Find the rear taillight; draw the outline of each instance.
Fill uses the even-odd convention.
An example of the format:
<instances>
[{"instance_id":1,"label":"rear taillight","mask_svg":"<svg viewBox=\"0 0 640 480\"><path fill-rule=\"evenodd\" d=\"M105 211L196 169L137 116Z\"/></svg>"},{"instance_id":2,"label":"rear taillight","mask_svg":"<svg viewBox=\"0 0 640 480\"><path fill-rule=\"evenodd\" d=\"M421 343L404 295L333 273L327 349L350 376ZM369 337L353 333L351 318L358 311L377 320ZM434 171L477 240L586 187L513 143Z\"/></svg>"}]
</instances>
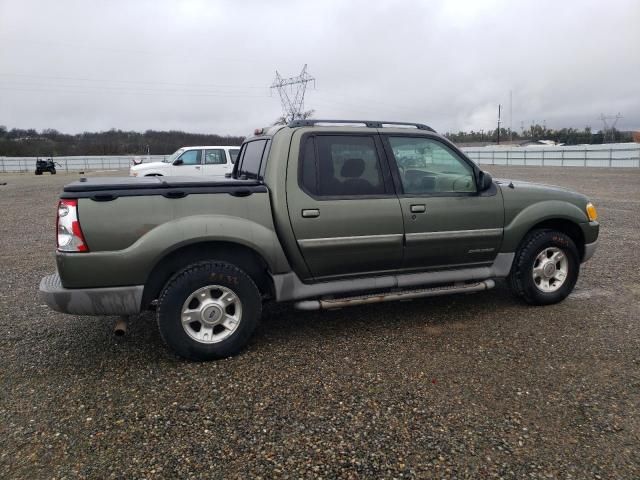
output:
<instances>
[{"instance_id":1,"label":"rear taillight","mask_svg":"<svg viewBox=\"0 0 640 480\"><path fill-rule=\"evenodd\" d=\"M78 205L76 199L61 199L58 205L57 222L57 245L59 251L70 252L87 252L88 248L81 230L78 217Z\"/></svg>"}]
</instances>

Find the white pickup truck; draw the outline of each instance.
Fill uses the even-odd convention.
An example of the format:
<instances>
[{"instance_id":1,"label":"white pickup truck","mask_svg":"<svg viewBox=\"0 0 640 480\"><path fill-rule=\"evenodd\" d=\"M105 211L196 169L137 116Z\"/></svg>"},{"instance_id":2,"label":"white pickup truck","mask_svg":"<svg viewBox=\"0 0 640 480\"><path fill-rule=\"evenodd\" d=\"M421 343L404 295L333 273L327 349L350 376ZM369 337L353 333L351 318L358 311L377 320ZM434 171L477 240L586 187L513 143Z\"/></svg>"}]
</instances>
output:
<instances>
[{"instance_id":1,"label":"white pickup truck","mask_svg":"<svg viewBox=\"0 0 640 480\"><path fill-rule=\"evenodd\" d=\"M161 162L153 162L137 164L130 167L130 176L138 177L149 176L197 176L204 175L224 178L227 173L231 173L240 148L235 146L191 146L181 148Z\"/></svg>"}]
</instances>

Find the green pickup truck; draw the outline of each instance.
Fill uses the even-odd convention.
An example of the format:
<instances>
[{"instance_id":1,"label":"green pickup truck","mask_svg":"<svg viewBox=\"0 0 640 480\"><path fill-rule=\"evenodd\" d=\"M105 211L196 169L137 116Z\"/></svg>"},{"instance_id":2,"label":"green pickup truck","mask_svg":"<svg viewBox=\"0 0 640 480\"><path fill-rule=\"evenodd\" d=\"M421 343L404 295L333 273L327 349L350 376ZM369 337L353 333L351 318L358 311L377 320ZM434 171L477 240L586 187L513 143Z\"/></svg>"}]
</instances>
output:
<instances>
[{"instance_id":1,"label":"green pickup truck","mask_svg":"<svg viewBox=\"0 0 640 480\"><path fill-rule=\"evenodd\" d=\"M41 279L40 294L52 309L69 314L130 316L155 308L161 336L181 356L198 361L231 356L243 348L258 323L264 301L291 302L296 309L313 310L492 289L495 279L506 278L513 292L529 304L542 305L560 302L574 289L581 263L591 258L596 247L599 229L595 207L583 195L557 187L507 180L494 180L450 142L426 125L376 121L300 120L287 125L259 129L243 143L231 177L218 182L207 178L170 177L82 179L66 186L59 202L57 224L57 273Z\"/></svg>"}]
</instances>

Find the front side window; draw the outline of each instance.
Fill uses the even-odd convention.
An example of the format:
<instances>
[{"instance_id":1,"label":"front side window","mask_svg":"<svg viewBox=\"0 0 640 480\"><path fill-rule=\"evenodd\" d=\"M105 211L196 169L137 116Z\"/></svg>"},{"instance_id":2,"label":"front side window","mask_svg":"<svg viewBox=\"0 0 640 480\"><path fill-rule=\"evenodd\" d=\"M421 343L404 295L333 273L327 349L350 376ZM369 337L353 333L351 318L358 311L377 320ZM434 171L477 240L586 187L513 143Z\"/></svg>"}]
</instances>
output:
<instances>
[{"instance_id":1,"label":"front side window","mask_svg":"<svg viewBox=\"0 0 640 480\"><path fill-rule=\"evenodd\" d=\"M179 158L179 160L182 160L182 165L199 165L201 162L201 150L188 150L183 153Z\"/></svg>"},{"instance_id":2,"label":"front side window","mask_svg":"<svg viewBox=\"0 0 640 480\"><path fill-rule=\"evenodd\" d=\"M475 179L472 167L454 152L440 142L426 137L397 137L389 136L388 140L397 164L403 189L406 194L470 193L476 191Z\"/></svg>"},{"instance_id":3,"label":"front side window","mask_svg":"<svg viewBox=\"0 0 640 480\"><path fill-rule=\"evenodd\" d=\"M385 194L385 187L374 139L369 136L347 136L320 135L308 137L302 147L301 172L301 182L310 193L321 196L361 196Z\"/></svg>"},{"instance_id":4,"label":"front side window","mask_svg":"<svg viewBox=\"0 0 640 480\"><path fill-rule=\"evenodd\" d=\"M235 164L236 161L239 153L240 149L231 149L230 148L229 153L231 160L231 162Z\"/></svg>"},{"instance_id":5,"label":"front side window","mask_svg":"<svg viewBox=\"0 0 640 480\"><path fill-rule=\"evenodd\" d=\"M163 160L164 163L173 163L180 155L184 150L185 149L181 148L179 149L171 155Z\"/></svg>"},{"instance_id":6,"label":"front side window","mask_svg":"<svg viewBox=\"0 0 640 480\"><path fill-rule=\"evenodd\" d=\"M205 164L210 165L214 165L227 164L226 160L225 151L221 149L209 149L205 151Z\"/></svg>"},{"instance_id":7,"label":"front side window","mask_svg":"<svg viewBox=\"0 0 640 480\"><path fill-rule=\"evenodd\" d=\"M257 140L245 144L243 154L238 167L238 176L248 178L258 178L259 176L260 166L264 149L267 140Z\"/></svg>"}]
</instances>

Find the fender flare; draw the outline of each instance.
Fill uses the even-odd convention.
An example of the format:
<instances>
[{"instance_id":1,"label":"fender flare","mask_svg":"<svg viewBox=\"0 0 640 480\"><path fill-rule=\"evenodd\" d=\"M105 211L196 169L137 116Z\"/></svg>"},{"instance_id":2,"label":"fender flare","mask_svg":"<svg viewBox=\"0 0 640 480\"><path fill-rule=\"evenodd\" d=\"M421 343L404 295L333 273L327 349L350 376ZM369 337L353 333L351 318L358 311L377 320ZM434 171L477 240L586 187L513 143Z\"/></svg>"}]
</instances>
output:
<instances>
[{"instance_id":1,"label":"fender flare","mask_svg":"<svg viewBox=\"0 0 640 480\"><path fill-rule=\"evenodd\" d=\"M147 243L152 242L160 247L154 249L154 256L149 259L151 268L172 252L193 244L212 242L222 242L239 244L254 251L263 258L270 271L276 273L290 270L290 267L275 231L250 220L224 215L193 215L162 224L150 231L138 240L129 248L134 249L141 243Z\"/></svg>"},{"instance_id":2,"label":"fender flare","mask_svg":"<svg viewBox=\"0 0 640 480\"><path fill-rule=\"evenodd\" d=\"M536 225L552 220L558 220L570 222L578 226L582 223L588 222L587 214L577 206L569 202L558 200L549 200L535 203L521 210L504 228L503 243L501 249L502 252L514 252L518 247L525 235Z\"/></svg>"}]
</instances>

